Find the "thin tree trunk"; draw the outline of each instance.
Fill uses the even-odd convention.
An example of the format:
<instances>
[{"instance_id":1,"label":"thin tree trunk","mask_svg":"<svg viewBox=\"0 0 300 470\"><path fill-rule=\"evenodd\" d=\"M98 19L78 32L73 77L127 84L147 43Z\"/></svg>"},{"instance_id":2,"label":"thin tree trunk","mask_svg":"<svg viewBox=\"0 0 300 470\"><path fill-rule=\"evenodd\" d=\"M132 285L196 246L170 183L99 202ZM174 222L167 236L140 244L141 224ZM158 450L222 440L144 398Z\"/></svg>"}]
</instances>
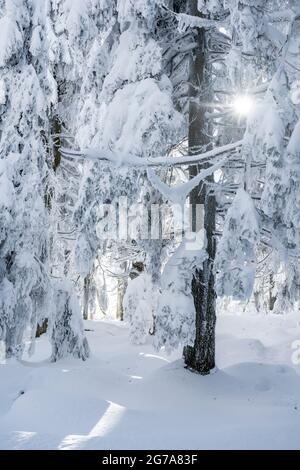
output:
<instances>
[{"instance_id":1,"label":"thin tree trunk","mask_svg":"<svg viewBox=\"0 0 300 470\"><path fill-rule=\"evenodd\" d=\"M125 320L124 319L124 315L123 302L124 297L127 287L128 284L127 279L123 278L119 278L121 279L118 279L117 292L117 307L116 318L121 321ZM124 274L127 270L127 262L123 262L121 267L124 271Z\"/></svg>"},{"instance_id":2,"label":"thin tree trunk","mask_svg":"<svg viewBox=\"0 0 300 470\"><path fill-rule=\"evenodd\" d=\"M88 320L89 314L89 304L90 284L91 278L89 273L84 279L84 286L83 305L83 318L84 320Z\"/></svg>"},{"instance_id":3,"label":"thin tree trunk","mask_svg":"<svg viewBox=\"0 0 300 470\"><path fill-rule=\"evenodd\" d=\"M60 119L56 116L55 115L52 121L52 134L54 135L53 140L54 138L53 153L53 168L55 172L61 164L61 150L60 152L61 140L60 136L62 129L62 125Z\"/></svg>"},{"instance_id":4,"label":"thin tree trunk","mask_svg":"<svg viewBox=\"0 0 300 470\"><path fill-rule=\"evenodd\" d=\"M269 277L269 311L273 311L277 297L276 293L274 296L274 294L275 282L274 275L271 273Z\"/></svg>"},{"instance_id":5,"label":"thin tree trunk","mask_svg":"<svg viewBox=\"0 0 300 470\"><path fill-rule=\"evenodd\" d=\"M195 205L200 204L204 205L204 228L206 232L208 259L204 262L203 267L196 270L192 283L192 292L196 313L196 334L194 346L188 346L184 348L184 359L187 367L203 375L209 374L215 366L215 335L216 313L216 302L215 283L213 269L216 248L214 235L215 229L216 205L215 197L209 191L209 182L213 182L213 175L200 186L194 189L190 196L190 202L193 206L192 225L193 232L198 230L195 210ZM198 29L198 47L194 58L191 62L190 71L190 97L189 120L189 154L197 153L197 149L210 143L205 131L205 108L201 105L200 101L204 102L209 99L205 74L206 61L205 52L205 29ZM194 176L207 166L190 167L190 177ZM191 0L192 14L197 16L197 0ZM203 89L199 96L198 89L202 85Z\"/></svg>"},{"instance_id":6,"label":"thin tree trunk","mask_svg":"<svg viewBox=\"0 0 300 470\"><path fill-rule=\"evenodd\" d=\"M118 279L117 292L117 307L116 316L117 320L122 321L123 321L123 306L124 290L123 281L122 279Z\"/></svg>"}]
</instances>

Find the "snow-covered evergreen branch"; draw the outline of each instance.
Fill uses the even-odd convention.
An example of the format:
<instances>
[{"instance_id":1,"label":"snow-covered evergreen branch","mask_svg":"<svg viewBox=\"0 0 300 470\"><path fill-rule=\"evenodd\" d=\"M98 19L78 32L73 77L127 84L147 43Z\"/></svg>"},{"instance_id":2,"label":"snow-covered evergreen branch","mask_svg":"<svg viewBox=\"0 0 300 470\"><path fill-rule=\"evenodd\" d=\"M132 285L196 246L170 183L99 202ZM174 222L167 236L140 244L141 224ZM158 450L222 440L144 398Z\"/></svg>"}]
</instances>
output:
<instances>
[{"instance_id":1,"label":"snow-covered evergreen branch","mask_svg":"<svg viewBox=\"0 0 300 470\"><path fill-rule=\"evenodd\" d=\"M142 158L132 155L128 155L117 153L110 151L104 151L91 149L83 151L77 151L66 148L61 148L62 157L78 160L108 161L118 167L124 166L125 167L147 168L156 167L172 167L197 164L211 161L213 159L221 155L230 154L237 151L241 148L244 141L240 140L206 152L199 154L177 157L148 157Z\"/></svg>"}]
</instances>

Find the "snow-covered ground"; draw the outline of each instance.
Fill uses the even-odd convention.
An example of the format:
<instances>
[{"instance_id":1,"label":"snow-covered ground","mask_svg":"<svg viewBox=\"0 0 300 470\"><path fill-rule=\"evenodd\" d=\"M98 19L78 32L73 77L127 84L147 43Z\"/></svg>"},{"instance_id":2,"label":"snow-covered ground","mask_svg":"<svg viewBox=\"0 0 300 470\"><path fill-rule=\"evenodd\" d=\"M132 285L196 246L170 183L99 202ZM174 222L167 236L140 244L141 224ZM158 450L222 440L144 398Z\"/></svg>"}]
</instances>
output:
<instances>
[{"instance_id":1,"label":"snow-covered ground","mask_svg":"<svg viewBox=\"0 0 300 470\"><path fill-rule=\"evenodd\" d=\"M218 320L217 351L218 370L209 377L202 377L184 369L179 352L170 357L153 351L151 345L133 346L128 343L128 332L126 326L112 321L85 322L92 354L88 361L64 360L54 364L47 362L50 351L46 338L39 339L34 357L22 362L11 361L0 365L0 449L221 449L300 448L300 365L294 365L292 359L294 341L300 339L300 316L295 314L284 316L221 315Z\"/></svg>"}]
</instances>

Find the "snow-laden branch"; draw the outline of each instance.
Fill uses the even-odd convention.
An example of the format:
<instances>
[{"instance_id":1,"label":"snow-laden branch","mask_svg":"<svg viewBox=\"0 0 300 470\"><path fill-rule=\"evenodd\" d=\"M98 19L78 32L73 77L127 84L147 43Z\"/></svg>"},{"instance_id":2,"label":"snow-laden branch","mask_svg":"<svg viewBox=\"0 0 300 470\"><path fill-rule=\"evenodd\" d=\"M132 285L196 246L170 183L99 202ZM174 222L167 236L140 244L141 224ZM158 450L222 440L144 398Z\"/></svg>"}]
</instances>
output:
<instances>
[{"instance_id":1,"label":"snow-laden branch","mask_svg":"<svg viewBox=\"0 0 300 470\"><path fill-rule=\"evenodd\" d=\"M156 189L169 201L178 204L182 205L186 202L187 197L195 187L199 185L199 183L212 174L224 165L226 161L226 158L224 158L219 161L213 165L206 169L202 170L199 174L188 181L188 182L171 187L164 183L155 173L153 169L149 168L147 171L147 175L150 182L153 186Z\"/></svg>"},{"instance_id":2,"label":"snow-laden branch","mask_svg":"<svg viewBox=\"0 0 300 470\"><path fill-rule=\"evenodd\" d=\"M178 20L178 27L179 31L184 31L188 28L214 28L219 27L226 23L223 22L225 21L207 19L196 16L195 16L182 13L176 15L176 16Z\"/></svg>"},{"instance_id":3,"label":"snow-laden branch","mask_svg":"<svg viewBox=\"0 0 300 470\"><path fill-rule=\"evenodd\" d=\"M177 157L171 157L165 156L153 158L151 157L143 158L127 154L116 153L110 150L105 150L89 149L81 151L78 151L66 148L61 148L61 154L64 158L68 158L78 160L89 160L100 161L102 160L110 162L118 167L124 166L127 167L146 168L157 167L172 167L190 165L208 162L221 155L228 154L238 150L243 145L243 140L239 140L239 141L219 147L209 151L200 154Z\"/></svg>"},{"instance_id":4,"label":"snow-laden branch","mask_svg":"<svg viewBox=\"0 0 300 470\"><path fill-rule=\"evenodd\" d=\"M167 11L177 18L178 22L178 29L183 32L189 28L214 28L219 27L225 24L224 18L216 19L209 19L183 13L177 13L170 9L164 4L163 9ZM225 19L226 21L226 16Z\"/></svg>"}]
</instances>

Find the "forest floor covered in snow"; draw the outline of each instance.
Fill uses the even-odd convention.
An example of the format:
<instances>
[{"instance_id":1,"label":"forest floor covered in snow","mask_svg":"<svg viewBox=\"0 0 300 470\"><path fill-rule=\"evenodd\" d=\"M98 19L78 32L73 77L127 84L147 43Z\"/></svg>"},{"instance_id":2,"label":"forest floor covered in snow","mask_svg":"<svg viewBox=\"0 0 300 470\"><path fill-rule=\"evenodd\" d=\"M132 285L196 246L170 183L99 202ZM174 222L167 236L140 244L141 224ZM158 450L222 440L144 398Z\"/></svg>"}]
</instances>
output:
<instances>
[{"instance_id":1,"label":"forest floor covered in snow","mask_svg":"<svg viewBox=\"0 0 300 470\"><path fill-rule=\"evenodd\" d=\"M70 359L53 364L49 363L50 348L45 336L37 341L35 356L22 362L10 361L0 364L0 449L245 449L300 449L300 365L292 365L293 342L300 339L300 315L292 314L284 316L221 315L218 319L217 338L217 370L211 376L203 377L184 369L180 351L170 356L153 351L152 345L134 346L129 344L126 325L111 321L85 321L92 357L86 362Z\"/></svg>"}]
</instances>

